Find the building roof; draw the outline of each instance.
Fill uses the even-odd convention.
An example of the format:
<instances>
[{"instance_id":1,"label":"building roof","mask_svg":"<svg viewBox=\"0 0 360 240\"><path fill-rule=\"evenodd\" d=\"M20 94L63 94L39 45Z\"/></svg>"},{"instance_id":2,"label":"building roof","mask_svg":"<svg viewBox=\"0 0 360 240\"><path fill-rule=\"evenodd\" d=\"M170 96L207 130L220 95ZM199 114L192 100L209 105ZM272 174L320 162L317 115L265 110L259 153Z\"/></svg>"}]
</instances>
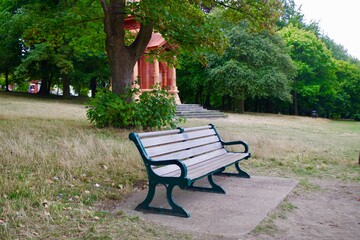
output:
<instances>
[{"instance_id":1,"label":"building roof","mask_svg":"<svg viewBox=\"0 0 360 240\"><path fill-rule=\"evenodd\" d=\"M164 39L160 33L153 33L149 42L147 46L147 48L155 48L165 45L167 43L165 39Z\"/></svg>"}]
</instances>

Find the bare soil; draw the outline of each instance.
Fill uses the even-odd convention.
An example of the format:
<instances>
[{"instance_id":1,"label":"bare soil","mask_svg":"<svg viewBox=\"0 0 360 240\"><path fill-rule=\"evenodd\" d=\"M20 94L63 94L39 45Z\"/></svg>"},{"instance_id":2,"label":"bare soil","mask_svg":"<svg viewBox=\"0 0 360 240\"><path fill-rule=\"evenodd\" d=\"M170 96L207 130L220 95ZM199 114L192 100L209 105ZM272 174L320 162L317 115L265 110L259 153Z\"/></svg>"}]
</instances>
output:
<instances>
[{"instance_id":1,"label":"bare soil","mask_svg":"<svg viewBox=\"0 0 360 240\"><path fill-rule=\"evenodd\" d=\"M337 239L348 240L360 239L360 185L357 183L346 183L323 180L316 180L311 181L321 187L320 190L312 191L302 191L296 190L288 196L288 201L297 208L286 213L284 218L277 217L274 222L276 226L276 230L270 233L250 234L246 235L243 239L253 240L257 239L328 239Z\"/></svg>"}]
</instances>

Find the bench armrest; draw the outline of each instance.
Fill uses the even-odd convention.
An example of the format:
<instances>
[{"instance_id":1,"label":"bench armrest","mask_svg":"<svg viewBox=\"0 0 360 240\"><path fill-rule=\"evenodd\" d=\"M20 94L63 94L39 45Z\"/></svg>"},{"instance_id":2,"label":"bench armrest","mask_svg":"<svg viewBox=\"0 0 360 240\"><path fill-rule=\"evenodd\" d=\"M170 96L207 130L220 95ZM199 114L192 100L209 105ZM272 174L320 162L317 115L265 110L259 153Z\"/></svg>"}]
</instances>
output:
<instances>
[{"instance_id":1,"label":"bench armrest","mask_svg":"<svg viewBox=\"0 0 360 240\"><path fill-rule=\"evenodd\" d=\"M225 146L235 145L239 145L239 144L244 146L244 153L248 153L249 148L247 143L243 141L236 141L226 142L222 141L222 144Z\"/></svg>"},{"instance_id":2,"label":"bench armrest","mask_svg":"<svg viewBox=\"0 0 360 240\"><path fill-rule=\"evenodd\" d=\"M161 160L157 161L149 160L149 164L151 165L158 166L173 165L173 164L178 166L180 168L181 172L180 178L186 178L187 174L187 168L185 164L179 160L175 159L171 159L173 160Z\"/></svg>"}]
</instances>

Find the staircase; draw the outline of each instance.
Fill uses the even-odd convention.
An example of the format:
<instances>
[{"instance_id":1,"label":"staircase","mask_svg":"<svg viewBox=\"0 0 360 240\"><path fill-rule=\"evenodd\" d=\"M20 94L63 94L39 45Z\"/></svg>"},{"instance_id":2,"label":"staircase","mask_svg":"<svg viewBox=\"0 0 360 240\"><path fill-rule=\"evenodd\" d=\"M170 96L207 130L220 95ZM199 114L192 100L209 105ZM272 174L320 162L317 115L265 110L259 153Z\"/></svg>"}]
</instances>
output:
<instances>
[{"instance_id":1,"label":"staircase","mask_svg":"<svg viewBox=\"0 0 360 240\"><path fill-rule=\"evenodd\" d=\"M181 104L177 105L177 113L176 111L177 116L185 118L222 118L226 117L223 113L217 110L208 110L197 104Z\"/></svg>"}]
</instances>

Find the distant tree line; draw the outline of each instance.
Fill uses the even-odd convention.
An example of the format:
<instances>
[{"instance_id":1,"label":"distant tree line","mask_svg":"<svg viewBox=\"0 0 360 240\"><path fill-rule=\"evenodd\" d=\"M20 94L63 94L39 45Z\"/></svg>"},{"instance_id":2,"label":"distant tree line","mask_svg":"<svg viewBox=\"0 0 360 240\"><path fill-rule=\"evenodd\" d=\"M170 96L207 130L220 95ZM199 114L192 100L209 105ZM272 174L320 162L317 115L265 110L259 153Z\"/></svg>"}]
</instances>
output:
<instances>
[{"instance_id":1,"label":"distant tree line","mask_svg":"<svg viewBox=\"0 0 360 240\"><path fill-rule=\"evenodd\" d=\"M206 107L239 112L247 111L301 115L310 115L311 111L316 110L320 116L331 118L351 118L357 116L360 112L360 61L348 54L347 50L322 33L317 22L305 23L301 9L296 6L293 0L283 0L284 11L278 22L275 34L267 31L251 31L247 22L233 23L222 18L221 11L213 11L213 16L223 23L223 29L228 40L228 44L222 56L204 52L202 64L188 55L181 56L181 67L178 71L178 83L180 91L180 97L184 103L198 103Z\"/></svg>"},{"instance_id":2,"label":"distant tree line","mask_svg":"<svg viewBox=\"0 0 360 240\"><path fill-rule=\"evenodd\" d=\"M177 47L166 51L157 51L150 53L158 58L174 61L174 56L180 52L190 52L207 51L220 52L224 44L222 31L206 12L214 8L221 8L228 19L247 19L257 28L273 28L280 13L281 0L261 1L250 0L240 3L235 0L205 0L201 1L185 0L181 1L173 0L160 1L156 0L131 1L123 0L24 0L20 1L2 0L0 4L0 70L2 85L9 86L9 83L26 84L28 80L37 79L41 80L40 94L49 94L50 87L56 84L62 87L65 96L69 96L69 89L70 83L79 93L90 86L103 85L112 80L112 91L118 95L126 93L127 86L131 84L133 67L136 62L143 54L154 30L160 32L166 40ZM128 16L132 16L139 24L139 28L136 34L123 27Z\"/></svg>"},{"instance_id":3,"label":"distant tree line","mask_svg":"<svg viewBox=\"0 0 360 240\"><path fill-rule=\"evenodd\" d=\"M177 54L178 76L178 85L183 103L199 103L207 107L239 112L247 111L307 115L313 110L317 110L320 116L350 118L360 113L360 61L350 56L344 48L322 33L317 23L306 24L300 9L296 7L293 0L249 1L222 0L186 1L169 0L165 1L149 0L138 2L119 0L24 0L20 1L4 0L0 2L0 84L7 87L11 84L23 85L25 90L29 80L42 80L40 94L48 94L53 85L61 86L65 98L70 95L70 84L80 94L88 91L89 87L108 85L111 77L115 94L121 94L129 84L134 63L143 53L144 48L149 40L149 33L155 30L160 32L175 48L170 51L154 52L155 57L167 60L173 60ZM133 15L140 24L139 34L135 36L123 27L125 16Z\"/></svg>"},{"instance_id":4,"label":"distant tree line","mask_svg":"<svg viewBox=\"0 0 360 240\"><path fill-rule=\"evenodd\" d=\"M74 87L77 93L86 95L89 89L91 80L99 85L103 85L109 82L109 66L106 54L104 50L105 44L100 7L94 7L96 2L88 1L63 1L59 0L31 1L19 1L3 0L0 4L0 70L3 80L3 84L8 88L9 84L16 84L26 91L29 80L41 80L40 94L47 95L50 91L51 87L56 85L62 88L64 97L70 97L70 84Z\"/></svg>"}]
</instances>

